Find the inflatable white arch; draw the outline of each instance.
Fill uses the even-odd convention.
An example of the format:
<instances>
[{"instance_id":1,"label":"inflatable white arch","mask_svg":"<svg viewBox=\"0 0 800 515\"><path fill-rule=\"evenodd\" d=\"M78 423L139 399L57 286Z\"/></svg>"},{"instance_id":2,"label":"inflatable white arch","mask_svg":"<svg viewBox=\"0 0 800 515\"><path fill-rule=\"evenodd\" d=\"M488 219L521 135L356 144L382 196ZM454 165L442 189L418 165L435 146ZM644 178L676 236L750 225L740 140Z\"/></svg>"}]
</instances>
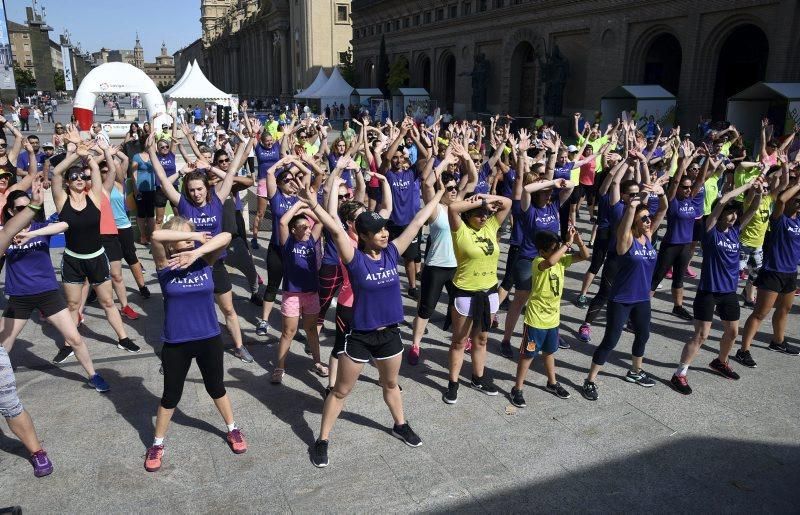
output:
<instances>
[{"instance_id":1,"label":"inflatable white arch","mask_svg":"<svg viewBox=\"0 0 800 515\"><path fill-rule=\"evenodd\" d=\"M162 96L155 84L143 71L130 64L117 62L103 64L90 71L82 81L75 95L73 106L73 113L78 123L80 130L85 131L91 127L93 120L93 112L98 95L108 94L139 93L154 127L164 123L171 125L172 119L167 113L166 106Z\"/></svg>"}]
</instances>

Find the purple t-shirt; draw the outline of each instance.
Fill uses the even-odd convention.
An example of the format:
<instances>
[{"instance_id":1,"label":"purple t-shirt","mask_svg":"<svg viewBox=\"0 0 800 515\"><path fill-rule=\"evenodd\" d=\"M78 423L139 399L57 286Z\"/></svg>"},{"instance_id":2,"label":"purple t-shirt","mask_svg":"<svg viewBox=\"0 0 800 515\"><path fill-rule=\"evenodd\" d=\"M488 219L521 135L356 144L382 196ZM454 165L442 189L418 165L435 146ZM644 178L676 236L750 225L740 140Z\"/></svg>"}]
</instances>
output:
<instances>
[{"instance_id":1,"label":"purple t-shirt","mask_svg":"<svg viewBox=\"0 0 800 515\"><path fill-rule=\"evenodd\" d=\"M478 194L488 194L490 190L490 185L487 178L491 175L491 171L488 163L483 163L478 171L478 179L473 191Z\"/></svg>"},{"instance_id":2,"label":"purple t-shirt","mask_svg":"<svg viewBox=\"0 0 800 515\"><path fill-rule=\"evenodd\" d=\"M617 257L618 263L618 271L611 288L609 296L611 301L619 303L636 303L650 300L650 287L657 257L657 253L648 237L643 245L634 237L631 247L624 255Z\"/></svg>"},{"instance_id":3,"label":"purple t-shirt","mask_svg":"<svg viewBox=\"0 0 800 515\"><path fill-rule=\"evenodd\" d=\"M557 203L551 202L540 208L531 203L527 211L523 212L519 220L522 224L523 237L520 247L520 257L530 259L532 259L539 255L534 243L536 233L542 230L547 230L558 234L560 230L559 213L559 209Z\"/></svg>"},{"instance_id":4,"label":"purple t-shirt","mask_svg":"<svg viewBox=\"0 0 800 515\"><path fill-rule=\"evenodd\" d=\"M671 244L686 244L692 241L694 221L698 216L702 216L703 212L703 202L702 197L698 203L697 197L693 198L687 197L681 201L676 197L670 200L666 216L667 220L667 229L664 238L665 242Z\"/></svg>"},{"instance_id":5,"label":"purple t-shirt","mask_svg":"<svg viewBox=\"0 0 800 515\"><path fill-rule=\"evenodd\" d=\"M158 159L168 178L176 173L176 167L175 154L172 152L167 153L169 154L164 155L157 153ZM161 187L160 180L157 174L155 176L155 181L156 187Z\"/></svg>"},{"instance_id":6,"label":"purple t-shirt","mask_svg":"<svg viewBox=\"0 0 800 515\"><path fill-rule=\"evenodd\" d=\"M619 201L609 208L609 240L608 255L611 256L616 255L617 228L624 214L625 208L625 204L621 201Z\"/></svg>"},{"instance_id":7,"label":"purple t-shirt","mask_svg":"<svg viewBox=\"0 0 800 515\"><path fill-rule=\"evenodd\" d=\"M509 242L510 245L521 245L524 236L523 233L523 225L521 221L524 216L521 208L521 204L519 200L512 200L511 213L515 222L512 226Z\"/></svg>"},{"instance_id":8,"label":"purple t-shirt","mask_svg":"<svg viewBox=\"0 0 800 515\"><path fill-rule=\"evenodd\" d=\"M280 219L298 200L296 196L289 196L285 195L277 188L275 195L269 200L272 217L272 232L270 238L270 245L274 245L275 247L279 247L279 238L278 240Z\"/></svg>"},{"instance_id":9,"label":"purple t-shirt","mask_svg":"<svg viewBox=\"0 0 800 515\"><path fill-rule=\"evenodd\" d=\"M703 257L699 290L717 293L728 293L737 291L739 275L740 228L737 224L725 231L721 231L714 227L703 235L702 244Z\"/></svg>"},{"instance_id":10,"label":"purple t-shirt","mask_svg":"<svg viewBox=\"0 0 800 515\"><path fill-rule=\"evenodd\" d=\"M267 170L275 164L281 157L281 145L275 141L269 150L259 142L255 145L254 150L258 165L257 179L260 180L266 178Z\"/></svg>"},{"instance_id":11,"label":"purple t-shirt","mask_svg":"<svg viewBox=\"0 0 800 515\"><path fill-rule=\"evenodd\" d=\"M344 181L347 187L351 189L355 187L354 186L351 170L355 171L355 168L349 168L342 171L341 177ZM333 153L329 153L327 157L329 165L329 170L332 172L335 168L341 156L337 155Z\"/></svg>"},{"instance_id":12,"label":"purple t-shirt","mask_svg":"<svg viewBox=\"0 0 800 515\"><path fill-rule=\"evenodd\" d=\"M360 331L366 331L401 323L403 319L403 309L399 276L397 267L400 260L400 256L394 243L389 243L388 247L383 251L377 261L368 257L359 249L354 249L354 259L346 265L354 295L352 329Z\"/></svg>"},{"instance_id":13,"label":"purple t-shirt","mask_svg":"<svg viewBox=\"0 0 800 515\"><path fill-rule=\"evenodd\" d=\"M10 296L19 296L34 295L60 289L60 285L56 277L49 252L50 236L37 236L22 245L11 244L6 251L6 274L5 293ZM30 232L49 225L47 223L31 223Z\"/></svg>"},{"instance_id":14,"label":"purple t-shirt","mask_svg":"<svg viewBox=\"0 0 800 515\"><path fill-rule=\"evenodd\" d=\"M299 241L290 235L281 250L284 276L283 281L283 291L290 292L317 292L319 288L317 252L317 243L312 237L305 241Z\"/></svg>"},{"instance_id":15,"label":"purple t-shirt","mask_svg":"<svg viewBox=\"0 0 800 515\"><path fill-rule=\"evenodd\" d=\"M420 184L416 172L411 168L405 171L395 171L391 169L387 171L386 178L391 189L393 207L390 219L393 224L399 226L405 226L409 224L417 212L420 208Z\"/></svg>"},{"instance_id":16,"label":"purple t-shirt","mask_svg":"<svg viewBox=\"0 0 800 515\"><path fill-rule=\"evenodd\" d=\"M162 337L163 343L174 344L190 341L206 339L221 334L215 309L214 286L212 275L212 267L201 258L184 270L175 270L167 268L158 271L157 275L163 296L164 311Z\"/></svg>"},{"instance_id":17,"label":"purple t-shirt","mask_svg":"<svg viewBox=\"0 0 800 515\"><path fill-rule=\"evenodd\" d=\"M510 168L504 176L502 180L498 183L497 188L497 192L498 194L507 198L512 198L513 194L513 190L515 183L517 179L517 175L515 169Z\"/></svg>"},{"instance_id":18,"label":"purple t-shirt","mask_svg":"<svg viewBox=\"0 0 800 515\"><path fill-rule=\"evenodd\" d=\"M212 236L216 236L222 232L223 215L223 205L215 191L211 190L210 201L201 207L196 206L182 194L178 206L178 214L195 224L195 230L199 232L209 232ZM223 250L220 259L226 257L226 251ZM199 247L200 243L196 241L196 246Z\"/></svg>"},{"instance_id":19,"label":"purple t-shirt","mask_svg":"<svg viewBox=\"0 0 800 515\"><path fill-rule=\"evenodd\" d=\"M562 166L557 166L554 168L553 179L563 179L568 181L571 180L571 172L574 167L574 162L568 162ZM560 190L554 187L550 198L557 202L560 194Z\"/></svg>"},{"instance_id":20,"label":"purple t-shirt","mask_svg":"<svg viewBox=\"0 0 800 515\"><path fill-rule=\"evenodd\" d=\"M765 255L763 269L775 272L797 274L797 266L800 262L800 217L792 218L782 214L777 220L771 220L768 241L764 244Z\"/></svg>"},{"instance_id":21,"label":"purple t-shirt","mask_svg":"<svg viewBox=\"0 0 800 515\"><path fill-rule=\"evenodd\" d=\"M17 167L27 173L30 162L30 156L28 152L23 150L18 154L17 161ZM41 151L36 154L37 167L37 171L43 171L44 163L47 157L43 151Z\"/></svg>"}]
</instances>

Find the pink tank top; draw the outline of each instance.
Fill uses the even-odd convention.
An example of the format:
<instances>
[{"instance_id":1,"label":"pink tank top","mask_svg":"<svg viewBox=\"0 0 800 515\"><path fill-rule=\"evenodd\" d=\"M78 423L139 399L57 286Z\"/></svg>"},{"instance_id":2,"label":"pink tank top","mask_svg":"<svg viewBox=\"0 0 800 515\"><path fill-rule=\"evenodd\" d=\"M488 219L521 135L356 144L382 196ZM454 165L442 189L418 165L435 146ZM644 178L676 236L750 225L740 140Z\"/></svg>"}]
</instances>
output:
<instances>
[{"instance_id":1,"label":"pink tank top","mask_svg":"<svg viewBox=\"0 0 800 515\"><path fill-rule=\"evenodd\" d=\"M104 191L100 203L100 235L117 235L118 231L115 222L112 208L109 197Z\"/></svg>"}]
</instances>

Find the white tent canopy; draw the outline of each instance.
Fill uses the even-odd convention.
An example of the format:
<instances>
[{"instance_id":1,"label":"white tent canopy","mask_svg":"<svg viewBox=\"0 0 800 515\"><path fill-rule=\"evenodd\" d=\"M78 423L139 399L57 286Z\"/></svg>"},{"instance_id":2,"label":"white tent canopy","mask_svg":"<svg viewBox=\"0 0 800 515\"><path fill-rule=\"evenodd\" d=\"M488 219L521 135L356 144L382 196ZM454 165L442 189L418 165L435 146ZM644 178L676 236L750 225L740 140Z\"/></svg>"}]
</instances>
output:
<instances>
[{"instance_id":1,"label":"white tent canopy","mask_svg":"<svg viewBox=\"0 0 800 515\"><path fill-rule=\"evenodd\" d=\"M744 135L746 141L755 142L759 139L760 129L760 122L763 117L768 117L776 129L776 134L786 134L791 131L795 123L800 123L800 83L777 83L759 82L730 97L728 101L726 118Z\"/></svg>"},{"instance_id":2,"label":"white tent canopy","mask_svg":"<svg viewBox=\"0 0 800 515\"><path fill-rule=\"evenodd\" d=\"M321 88L326 84L329 79L322 68L320 68L317 75L310 85L299 93L295 95L295 98L315 98L313 95Z\"/></svg>"},{"instance_id":3,"label":"white tent canopy","mask_svg":"<svg viewBox=\"0 0 800 515\"><path fill-rule=\"evenodd\" d=\"M676 97L659 85L621 85L606 93L601 99L601 109L604 124L611 123L618 118L622 111L635 111L637 118L653 116L657 122L664 126L672 126L675 120Z\"/></svg>"},{"instance_id":4,"label":"white tent canopy","mask_svg":"<svg viewBox=\"0 0 800 515\"><path fill-rule=\"evenodd\" d=\"M324 109L326 105L342 105L349 106L352 94L354 89L342 76L338 68L334 68L326 84L315 93L314 97L319 99L320 103L320 110Z\"/></svg>"},{"instance_id":5,"label":"white tent canopy","mask_svg":"<svg viewBox=\"0 0 800 515\"><path fill-rule=\"evenodd\" d=\"M192 63L190 62L185 69L183 74L177 82L169 89L163 94L168 97L172 92L184 82L189 75L193 67Z\"/></svg>"},{"instance_id":6,"label":"white tent canopy","mask_svg":"<svg viewBox=\"0 0 800 515\"><path fill-rule=\"evenodd\" d=\"M205 76L195 60L192 69L180 85L178 85L166 96L171 99L190 100L200 100L207 102L227 103L231 96L213 85Z\"/></svg>"}]
</instances>

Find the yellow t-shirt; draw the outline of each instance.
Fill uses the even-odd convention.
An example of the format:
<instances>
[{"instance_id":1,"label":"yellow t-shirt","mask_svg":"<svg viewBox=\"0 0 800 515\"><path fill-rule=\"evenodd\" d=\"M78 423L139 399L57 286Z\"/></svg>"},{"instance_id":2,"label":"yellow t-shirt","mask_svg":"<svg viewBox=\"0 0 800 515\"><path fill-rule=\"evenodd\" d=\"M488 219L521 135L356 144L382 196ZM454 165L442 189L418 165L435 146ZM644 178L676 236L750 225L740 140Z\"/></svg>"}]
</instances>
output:
<instances>
[{"instance_id":1,"label":"yellow t-shirt","mask_svg":"<svg viewBox=\"0 0 800 515\"><path fill-rule=\"evenodd\" d=\"M761 171L757 166L745 169L737 168L734 174L734 189L752 181L760 175L761 175ZM743 193L736 197L737 202L744 202L745 194Z\"/></svg>"},{"instance_id":2,"label":"yellow t-shirt","mask_svg":"<svg viewBox=\"0 0 800 515\"><path fill-rule=\"evenodd\" d=\"M497 285L497 270L500 252L497 236L499 226L496 216L491 216L480 230L473 229L463 221L457 231L451 231L457 267L453 283L456 287L466 291L485 291Z\"/></svg>"},{"instance_id":3,"label":"yellow t-shirt","mask_svg":"<svg viewBox=\"0 0 800 515\"><path fill-rule=\"evenodd\" d=\"M769 195L764 195L761 199L759 207L751 220L742 230L740 234L740 244L746 246L757 248L762 247L764 242L767 230L769 226L769 221L773 202L773 198ZM745 205L744 210L748 209L749 205Z\"/></svg>"},{"instance_id":4,"label":"yellow t-shirt","mask_svg":"<svg viewBox=\"0 0 800 515\"><path fill-rule=\"evenodd\" d=\"M565 271L572 263L573 259L572 255L565 255L553 266L545 270L539 270L539 265L545 259L538 255L532 262L532 278L530 294L526 305L524 322L527 326L539 329L550 329L560 326L560 304L564 286Z\"/></svg>"},{"instance_id":5,"label":"yellow t-shirt","mask_svg":"<svg viewBox=\"0 0 800 515\"><path fill-rule=\"evenodd\" d=\"M594 153L598 153L600 150L609 140L608 136L603 136L591 141L589 141L588 144L592 149ZM602 164L602 156L598 155L596 159L596 166L595 173L599 173L603 171ZM582 146L586 138L579 136L577 142L578 147Z\"/></svg>"}]
</instances>

